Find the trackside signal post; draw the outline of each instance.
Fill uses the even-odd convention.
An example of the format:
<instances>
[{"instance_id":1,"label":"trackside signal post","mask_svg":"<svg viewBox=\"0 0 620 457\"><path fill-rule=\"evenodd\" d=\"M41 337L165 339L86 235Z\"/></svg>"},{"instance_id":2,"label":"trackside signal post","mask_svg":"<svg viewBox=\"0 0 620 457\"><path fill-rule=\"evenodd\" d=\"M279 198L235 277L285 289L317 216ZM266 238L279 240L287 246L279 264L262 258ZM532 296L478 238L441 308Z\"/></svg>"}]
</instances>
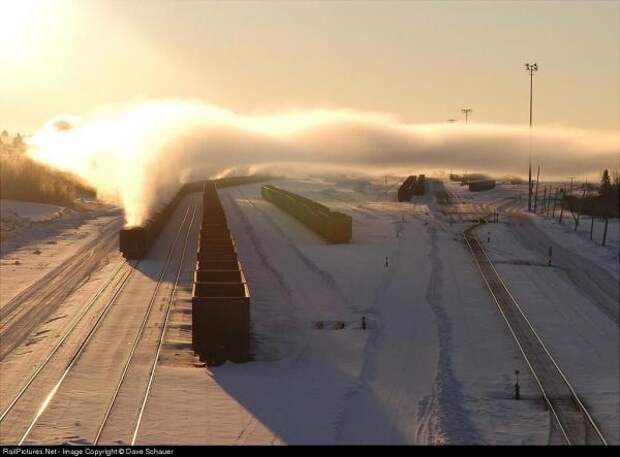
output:
<instances>
[{"instance_id":1,"label":"trackside signal post","mask_svg":"<svg viewBox=\"0 0 620 457\"><path fill-rule=\"evenodd\" d=\"M520 399L520 393L519 374L520 373L519 370L515 370L515 374L516 380L514 386L514 397L517 401L518 400Z\"/></svg>"}]
</instances>

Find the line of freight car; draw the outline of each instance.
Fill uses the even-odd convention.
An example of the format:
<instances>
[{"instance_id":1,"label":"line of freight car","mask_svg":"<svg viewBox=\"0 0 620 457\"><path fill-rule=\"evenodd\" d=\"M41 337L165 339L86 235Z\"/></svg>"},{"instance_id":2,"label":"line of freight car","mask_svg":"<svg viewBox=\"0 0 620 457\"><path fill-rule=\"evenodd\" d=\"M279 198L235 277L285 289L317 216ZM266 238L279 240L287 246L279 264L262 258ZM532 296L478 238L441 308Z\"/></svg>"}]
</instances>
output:
<instances>
[{"instance_id":1,"label":"line of freight car","mask_svg":"<svg viewBox=\"0 0 620 457\"><path fill-rule=\"evenodd\" d=\"M397 198L399 202L403 202L411 200L412 193L416 183L416 179L417 179L415 175L409 175L406 179L401 185L398 190L397 194Z\"/></svg>"},{"instance_id":2,"label":"line of freight car","mask_svg":"<svg viewBox=\"0 0 620 457\"><path fill-rule=\"evenodd\" d=\"M130 259L136 259L144 257L154 243L161 230L183 196L188 193L195 192L202 192L207 181L198 181L184 184L171 201L159 212L152 217L144 224L140 226L131 226L122 228L119 234L119 249L125 258ZM252 176L242 176L223 178L213 181L217 187L227 187L263 181L273 179L266 175L254 175Z\"/></svg>"},{"instance_id":3,"label":"line of freight car","mask_svg":"<svg viewBox=\"0 0 620 457\"><path fill-rule=\"evenodd\" d=\"M218 196L214 182L207 182L204 187L203 206L204 204L203 219L198 245L196 269L194 276L192 299L192 347L201 359L209 365L217 365L228 359L237 362L249 361L250 325L250 295L242 268L238 260L234 242L228 228L224 211Z\"/></svg>"},{"instance_id":4,"label":"line of freight car","mask_svg":"<svg viewBox=\"0 0 620 457\"><path fill-rule=\"evenodd\" d=\"M490 179L485 180L469 181L468 186L469 191L481 191L494 189L496 185L496 181L491 179Z\"/></svg>"},{"instance_id":5,"label":"line of freight car","mask_svg":"<svg viewBox=\"0 0 620 457\"><path fill-rule=\"evenodd\" d=\"M222 188L242 185L268 181L276 178L268 175L252 175L250 176L237 176L221 178L213 180L203 180L185 184L186 192L201 192L204 190L204 186L209 182L215 183L216 188Z\"/></svg>"},{"instance_id":6,"label":"line of freight car","mask_svg":"<svg viewBox=\"0 0 620 457\"><path fill-rule=\"evenodd\" d=\"M119 233L119 249L125 258L129 260L134 259L138 259L144 257L154 243L162 229L170 218L177 206L183 195L182 189L175 196L164 208L153 216L142 226L132 226L122 228Z\"/></svg>"},{"instance_id":7,"label":"line of freight car","mask_svg":"<svg viewBox=\"0 0 620 457\"><path fill-rule=\"evenodd\" d=\"M419 195L417 196L423 195L425 194L426 186L426 181L425 176L426 175L422 174L418 176L415 186L413 190L414 195Z\"/></svg>"},{"instance_id":8,"label":"line of freight car","mask_svg":"<svg viewBox=\"0 0 620 457\"><path fill-rule=\"evenodd\" d=\"M338 212L332 211L327 207L304 197L270 185L266 185L261 187L261 194L264 199L272 203L291 215L331 243L349 243L352 237L352 220L351 216Z\"/></svg>"}]
</instances>

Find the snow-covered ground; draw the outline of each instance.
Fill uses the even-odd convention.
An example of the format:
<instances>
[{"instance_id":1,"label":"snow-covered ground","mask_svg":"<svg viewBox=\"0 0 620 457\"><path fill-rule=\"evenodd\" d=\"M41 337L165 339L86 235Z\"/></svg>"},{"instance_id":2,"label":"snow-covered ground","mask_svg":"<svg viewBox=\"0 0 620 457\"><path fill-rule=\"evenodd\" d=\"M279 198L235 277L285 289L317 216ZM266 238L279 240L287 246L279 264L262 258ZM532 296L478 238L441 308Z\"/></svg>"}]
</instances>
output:
<instances>
[{"instance_id":1,"label":"snow-covered ground","mask_svg":"<svg viewBox=\"0 0 620 457\"><path fill-rule=\"evenodd\" d=\"M426 224L427 200L406 204L396 203L393 191L386 195L383 185L359 181L341 183L312 179L272 183L315 199L354 216L353 241L347 245L329 245L286 214L260 197L260 184L220 190L252 294L252 318L256 342L256 362L239 365L229 363L207 370L192 368L179 356L183 334L179 330L160 370L142 428L140 443L315 443L434 444L445 443L547 443L549 418L542 408L536 390L460 239L432 224ZM526 374L523 380L524 401L511 400L514 369ZM180 418L177 427L162 427L164 417ZM362 315L368 319L368 330L360 330ZM172 407L165 399L174 395L178 400ZM322 329L315 328L318 320L326 323ZM331 323L344 322L343 330Z\"/></svg>"},{"instance_id":2,"label":"snow-covered ground","mask_svg":"<svg viewBox=\"0 0 620 457\"><path fill-rule=\"evenodd\" d=\"M461 202L457 205L438 205L434 193L443 187L431 183L429 196L415 197L411 203L396 203L394 187L361 179L310 178L272 182L353 216L353 239L350 244L330 245L260 196L260 183L219 190L250 288L255 361L205 368L191 352L191 283L195 257L185 256L168 333L138 436L138 444L547 444L551 422L535 385L462 240L461 232L491 206L500 207L504 223L486 225L478 231L481 239L490 231L489 251L504 278L612 443L618 443L618 322L612 307L614 271L610 264L599 270L596 259L613 254L613 236L605 254L586 255L586 271L597 277L598 287L571 272L583 247L567 240L570 235L597 246L580 234L566 233L549 222L522 214L527 186L500 186L492 191L473 194L450 182L444 188ZM183 199L154 251L140 264L103 327L34 430L31 440L46 442L88 442L113 389L142 314L148 304L167 249L186 210L201 199L195 193ZM3 253L0 274L20 282L39 274L36 261L49 249L48 265L61 263L90 238L97 238L116 216L104 211L75 225L67 214L47 224L33 224L34 234L12 239ZM37 329L36 337L0 364L4 381L0 387L2 409L65 325L121 262L111 255L108 265L93 275L61 309ZM131 408L115 412L103 442L123 440L138 411ZM538 247L554 229L558 263L564 259L568 266L547 267ZM140 362L149 365L151 339L162 319L161 305L150 319L149 336L142 344ZM512 400L513 372L520 369L522 401ZM133 396L146 384L137 370L131 380ZM197 245L197 224L188 232L190 246ZM119 403L127 406L138 399L123 392ZM80 331L64 349L66 358L79 339ZM3 304L20 291L18 286L4 293ZM172 282L166 279L160 300L169 295ZM28 261L30 273L13 270ZM587 296L598 288L603 291L598 299ZM361 330L361 317L365 317L369 328Z\"/></svg>"},{"instance_id":3,"label":"snow-covered ground","mask_svg":"<svg viewBox=\"0 0 620 457\"><path fill-rule=\"evenodd\" d=\"M465 200L503 209L499 224L489 224L479 227L476 232L485 245L491 259L549 349L594 417L609 442L618 444L620 440L620 334L619 323L620 293L618 220L610 220L606 246L601 245L603 221L595 221L594 240L590 240L590 217L583 217L576 232L573 218L568 212L563 215L563 224L559 224L559 209L555 218L527 213L526 185L521 193L523 197L510 199L510 194L516 194L515 190L502 186L489 192L469 193L453 183L445 186L455 195ZM552 267L548 267L548 251L552 247Z\"/></svg>"},{"instance_id":4,"label":"snow-covered ground","mask_svg":"<svg viewBox=\"0 0 620 457\"><path fill-rule=\"evenodd\" d=\"M102 206L95 210L79 212L59 206L8 200L2 200L0 207L0 218L2 225L2 238L0 242L0 309L20 292L61 265L89 244L94 244L103 237L115 235L122 223L122 213L118 208Z\"/></svg>"},{"instance_id":5,"label":"snow-covered ground","mask_svg":"<svg viewBox=\"0 0 620 457\"><path fill-rule=\"evenodd\" d=\"M61 216L67 209L61 206L30 202L2 199L0 202L0 212L2 221L6 221L17 218L22 219L26 219L32 222L40 222L52 220Z\"/></svg>"}]
</instances>

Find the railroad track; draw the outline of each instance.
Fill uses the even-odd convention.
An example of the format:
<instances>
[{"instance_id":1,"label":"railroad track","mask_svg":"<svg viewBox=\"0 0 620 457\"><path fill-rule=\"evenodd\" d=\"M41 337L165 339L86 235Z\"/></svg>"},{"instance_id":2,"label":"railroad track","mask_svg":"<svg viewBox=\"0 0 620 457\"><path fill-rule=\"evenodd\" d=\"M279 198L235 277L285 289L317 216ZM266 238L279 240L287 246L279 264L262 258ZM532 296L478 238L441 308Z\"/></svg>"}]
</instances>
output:
<instances>
[{"instance_id":1,"label":"railroad track","mask_svg":"<svg viewBox=\"0 0 620 457\"><path fill-rule=\"evenodd\" d=\"M5 359L10 353L30 336L35 327L42 323L70 296L85 282L92 273L98 269L105 255L114 249L116 241L115 234L107 234L104 238L82 249L68 261L45 276L30 287L23 291L5 305L0 312L0 338L3 342L0 346L0 361Z\"/></svg>"},{"instance_id":2,"label":"railroad track","mask_svg":"<svg viewBox=\"0 0 620 457\"><path fill-rule=\"evenodd\" d=\"M61 386L93 339L124 289L139 263L124 261L113 274L81 310L44 360L32 374L0 415L1 443L6 444L28 444L29 436L56 395ZM165 263L141 326L135 339L120 380L117 385L93 443L97 444L115 403L141 336L145 329L159 289L171 263L172 254L182 232L190 210L188 206L183 222L179 225L175 240L170 246ZM86 334L68 357L60 355L74 329L86 320L89 312L101 296L114 283L113 293L97 316L95 321L88 329ZM162 328L157 350L157 357L165 335L170 304L168 306L165 323ZM150 377L146 395L148 395L154 374L155 360ZM191 226L189 226L185 240L185 249ZM27 423L20 419L24 417L29 417ZM142 404L146 405L146 396ZM180 270L183 262L178 265ZM140 421L143 409L140 412ZM54 359L57 363L51 363Z\"/></svg>"},{"instance_id":3,"label":"railroad track","mask_svg":"<svg viewBox=\"0 0 620 457\"><path fill-rule=\"evenodd\" d=\"M555 426L559 432L562 442L571 445L598 444L607 445L606 440L587 409L552 355L503 281L478 240L471 232L476 225L465 231L464 238L475 260L479 270L497 306L520 350L538 386L546 406L550 412Z\"/></svg>"},{"instance_id":4,"label":"railroad track","mask_svg":"<svg viewBox=\"0 0 620 457\"><path fill-rule=\"evenodd\" d=\"M28 378L27 380L0 415L0 426L9 420L14 412L19 413L19 408L32 409L33 404L39 403L39 408L34 407L33 419L17 441L21 445L68 373L88 344L94 334L121 293L125 285L135 270L137 265L124 261L104 284L82 308L44 359ZM63 347L78 325L85 320L89 312L112 283L115 283L114 291L102 309L94 323L79 344L69 359L65 369L59 374L54 372L51 362ZM45 377L51 377L57 379L42 402L38 402L36 394L32 394L38 381L45 382ZM28 398L30 393L36 398Z\"/></svg>"},{"instance_id":5,"label":"railroad track","mask_svg":"<svg viewBox=\"0 0 620 457\"><path fill-rule=\"evenodd\" d=\"M179 230L168 254L165 265L160 274L157 284L150 301L148 307L123 368L122 372L93 441L94 445L99 445L112 417L115 408L123 408L117 404L123 387L128 380L128 375L140 342L142 340L154 307L160 287L172 263L172 255L181 235L183 227L191 208L188 207L185 217L180 225ZM155 375L158 360L164 342L170 314L182 270L190 234L198 208L197 204L193 209L191 218L187 226L180 258L173 285L165 306L163 322L157 339L153 358L148 370L146 387L138 408L135 423L129 433L130 438L128 442L133 446L136 442L145 409L151 390Z\"/></svg>"},{"instance_id":6,"label":"railroad track","mask_svg":"<svg viewBox=\"0 0 620 457\"><path fill-rule=\"evenodd\" d=\"M107 225L102 237L92 241L83 246L69 259L57 267L47 273L42 277L16 295L0 308L0 328L5 327L8 320L12 318L16 310L22 307L23 303L36 297L45 286L49 286L50 282L57 278L76 274L75 267L76 260L81 264L83 260L88 254L93 252L118 236L116 228L118 224L118 220L114 220ZM79 265L83 271L83 265Z\"/></svg>"}]
</instances>

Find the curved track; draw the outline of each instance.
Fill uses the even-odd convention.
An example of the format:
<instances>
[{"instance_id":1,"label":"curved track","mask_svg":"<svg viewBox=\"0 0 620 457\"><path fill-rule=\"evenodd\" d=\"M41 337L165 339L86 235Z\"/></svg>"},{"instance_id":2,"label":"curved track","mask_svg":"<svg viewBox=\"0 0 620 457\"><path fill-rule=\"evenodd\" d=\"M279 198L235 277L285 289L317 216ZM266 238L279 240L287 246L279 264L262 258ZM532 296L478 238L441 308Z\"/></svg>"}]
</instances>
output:
<instances>
[{"instance_id":1,"label":"curved track","mask_svg":"<svg viewBox=\"0 0 620 457\"><path fill-rule=\"evenodd\" d=\"M561 369L502 280L480 243L470 232L475 226L465 231L464 238L475 260L481 274L498 308L517 344L542 394L544 401L550 412L563 442L567 444L591 444L608 445L599 428Z\"/></svg>"}]
</instances>

